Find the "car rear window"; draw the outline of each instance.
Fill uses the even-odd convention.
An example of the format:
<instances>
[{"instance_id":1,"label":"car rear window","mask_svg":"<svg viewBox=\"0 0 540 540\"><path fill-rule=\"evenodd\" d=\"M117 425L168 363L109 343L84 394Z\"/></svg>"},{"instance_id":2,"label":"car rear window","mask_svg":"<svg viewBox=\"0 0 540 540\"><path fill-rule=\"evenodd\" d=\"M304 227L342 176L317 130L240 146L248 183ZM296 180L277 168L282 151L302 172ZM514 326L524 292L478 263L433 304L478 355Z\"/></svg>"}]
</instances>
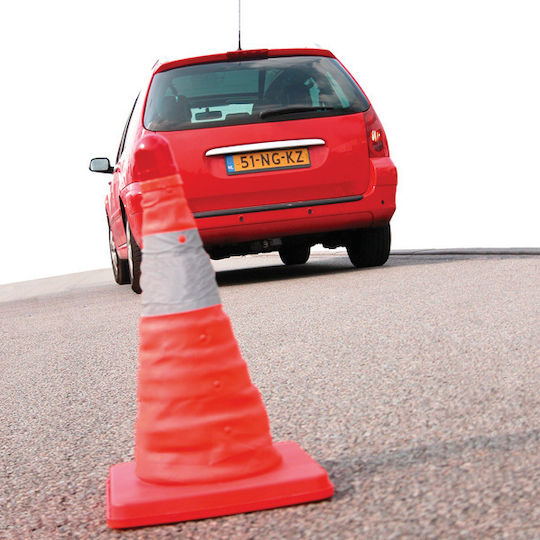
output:
<instances>
[{"instance_id":1,"label":"car rear window","mask_svg":"<svg viewBox=\"0 0 540 540\"><path fill-rule=\"evenodd\" d=\"M145 128L154 131L171 131L230 125L267 122L348 114L362 112L369 108L369 103L359 87L335 59L317 56L297 56L226 62L219 62L181 67L158 73L153 78L145 110L144 121Z\"/></svg>"}]
</instances>

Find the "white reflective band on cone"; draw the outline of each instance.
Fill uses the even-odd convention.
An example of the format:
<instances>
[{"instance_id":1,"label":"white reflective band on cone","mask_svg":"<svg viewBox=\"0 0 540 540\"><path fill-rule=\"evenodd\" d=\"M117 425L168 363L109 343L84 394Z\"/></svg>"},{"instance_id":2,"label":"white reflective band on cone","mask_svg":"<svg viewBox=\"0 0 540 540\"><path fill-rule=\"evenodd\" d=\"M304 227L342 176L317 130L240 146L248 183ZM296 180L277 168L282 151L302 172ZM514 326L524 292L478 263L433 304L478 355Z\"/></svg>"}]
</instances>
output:
<instances>
[{"instance_id":1,"label":"white reflective band on cone","mask_svg":"<svg viewBox=\"0 0 540 540\"><path fill-rule=\"evenodd\" d=\"M217 305L221 303L214 272L207 254L204 250L197 228L184 231L170 232L144 236L142 251L143 255L141 268L142 310L142 317L164 315L191 311ZM145 277L151 275L151 280ZM181 243L180 238L186 240Z\"/></svg>"}]
</instances>

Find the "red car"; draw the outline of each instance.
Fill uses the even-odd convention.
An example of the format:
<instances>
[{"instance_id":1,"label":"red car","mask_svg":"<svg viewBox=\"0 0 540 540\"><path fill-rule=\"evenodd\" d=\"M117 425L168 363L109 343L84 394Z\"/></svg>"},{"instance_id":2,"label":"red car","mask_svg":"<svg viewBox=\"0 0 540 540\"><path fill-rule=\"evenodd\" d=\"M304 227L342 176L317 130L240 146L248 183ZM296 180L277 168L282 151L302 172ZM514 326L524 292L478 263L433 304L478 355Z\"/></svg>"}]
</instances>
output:
<instances>
[{"instance_id":1,"label":"red car","mask_svg":"<svg viewBox=\"0 0 540 540\"><path fill-rule=\"evenodd\" d=\"M386 262L390 248L390 220L395 210L396 169L390 158L385 132L373 108L359 85L330 51L318 49L278 49L274 50L244 50L155 64L149 83L138 96L122 135L115 166L106 158L96 158L90 161L90 171L113 174L106 203L112 264L116 281L121 284L131 282L134 292L140 292L141 234L141 188L132 178L133 154L139 140L149 132L158 132L168 140L180 170L187 198L196 219L205 248L212 259L277 250L284 264L302 264L308 261L312 245L319 244L331 248L346 246L352 265L359 267L379 266Z\"/></svg>"}]
</instances>

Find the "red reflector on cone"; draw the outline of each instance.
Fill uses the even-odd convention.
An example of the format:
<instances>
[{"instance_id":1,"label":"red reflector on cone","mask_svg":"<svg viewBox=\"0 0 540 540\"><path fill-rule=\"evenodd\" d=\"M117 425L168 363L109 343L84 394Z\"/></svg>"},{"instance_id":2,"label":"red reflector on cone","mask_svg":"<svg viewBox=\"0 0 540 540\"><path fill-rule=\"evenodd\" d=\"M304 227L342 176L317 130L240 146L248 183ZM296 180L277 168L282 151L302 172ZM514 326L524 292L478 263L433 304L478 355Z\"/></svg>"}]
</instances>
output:
<instances>
[{"instance_id":1,"label":"red reflector on cone","mask_svg":"<svg viewBox=\"0 0 540 540\"><path fill-rule=\"evenodd\" d=\"M107 522L110 527L121 528L202 518L250 511L323 499L333 495L333 486L324 470L294 442L273 443L267 414L259 392L250 379L246 363L242 357L229 320L222 308L213 270L198 233L193 216L186 202L179 175L166 140L158 134L144 137L135 154L134 170L142 181L143 207L142 313L139 328L138 410L135 439L135 461L111 466L107 487Z\"/></svg>"}]
</instances>

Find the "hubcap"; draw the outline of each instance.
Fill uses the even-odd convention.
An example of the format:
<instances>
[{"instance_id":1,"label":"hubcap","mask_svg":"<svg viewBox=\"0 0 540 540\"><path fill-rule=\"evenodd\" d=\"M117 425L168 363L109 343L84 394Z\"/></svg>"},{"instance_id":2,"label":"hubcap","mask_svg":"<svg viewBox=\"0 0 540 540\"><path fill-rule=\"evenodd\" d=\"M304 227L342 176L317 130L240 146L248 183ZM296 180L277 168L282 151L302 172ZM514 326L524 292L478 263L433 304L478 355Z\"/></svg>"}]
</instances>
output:
<instances>
[{"instance_id":1,"label":"hubcap","mask_svg":"<svg viewBox=\"0 0 540 540\"><path fill-rule=\"evenodd\" d=\"M131 233L130 229L129 224L126 224L126 238L127 244L128 260L129 272L131 280L133 280L133 274L134 276L133 267L133 258L132 254L131 237Z\"/></svg>"},{"instance_id":2,"label":"hubcap","mask_svg":"<svg viewBox=\"0 0 540 540\"><path fill-rule=\"evenodd\" d=\"M118 256L117 254L113 236L111 231L109 228L109 244L111 260L113 268L115 275L118 273Z\"/></svg>"}]
</instances>

